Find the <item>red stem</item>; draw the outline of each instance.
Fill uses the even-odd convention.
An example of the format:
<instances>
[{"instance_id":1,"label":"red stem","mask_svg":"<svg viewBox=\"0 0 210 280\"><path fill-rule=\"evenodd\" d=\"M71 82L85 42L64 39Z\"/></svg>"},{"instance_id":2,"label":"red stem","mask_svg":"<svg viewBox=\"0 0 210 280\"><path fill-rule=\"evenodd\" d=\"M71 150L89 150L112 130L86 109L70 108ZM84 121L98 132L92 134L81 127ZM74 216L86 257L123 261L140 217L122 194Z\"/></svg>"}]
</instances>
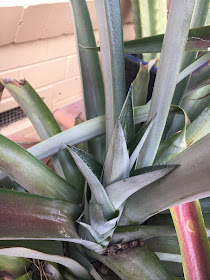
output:
<instances>
[{"instance_id":1,"label":"red stem","mask_svg":"<svg viewBox=\"0 0 210 280\"><path fill-rule=\"evenodd\" d=\"M210 279L210 248L205 226L201 210L199 201L196 201L188 203L182 205L171 208L171 212L176 230L179 242L181 253L185 278L187 280L205 280Z\"/></svg>"}]
</instances>

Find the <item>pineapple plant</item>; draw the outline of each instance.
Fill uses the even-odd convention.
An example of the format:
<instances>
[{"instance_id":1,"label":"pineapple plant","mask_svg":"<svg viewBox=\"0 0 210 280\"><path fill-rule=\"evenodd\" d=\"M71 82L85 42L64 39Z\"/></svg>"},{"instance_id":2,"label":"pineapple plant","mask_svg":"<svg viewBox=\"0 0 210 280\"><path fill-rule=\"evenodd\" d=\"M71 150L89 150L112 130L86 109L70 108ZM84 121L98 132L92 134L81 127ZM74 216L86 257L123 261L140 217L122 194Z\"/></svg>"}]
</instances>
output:
<instances>
[{"instance_id":1,"label":"pineapple plant","mask_svg":"<svg viewBox=\"0 0 210 280\"><path fill-rule=\"evenodd\" d=\"M86 112L86 121L62 132L50 111L29 83L24 80L0 79L1 90L6 87L32 122L42 141L26 150L0 134L0 196L1 200L0 215L0 279L102 279L192 279L210 279L209 214L210 208L209 173L210 101L208 80L209 42L209 26L204 26L209 1L173 0L171 6L165 35L159 35L123 42L120 0L95 0L100 39L100 50L96 45L90 18L85 0L70 0L70 6L74 22ZM150 61L146 68L141 67L126 96L125 90L124 53L158 53L161 52L152 98L149 102L145 102L148 88L149 70L157 60ZM40 161L47 157L51 157L55 173ZM79 149L76 145L87 141L86 150ZM99 59L98 51L101 52L102 70ZM203 52L197 57L197 51Z\"/></svg>"}]
</instances>

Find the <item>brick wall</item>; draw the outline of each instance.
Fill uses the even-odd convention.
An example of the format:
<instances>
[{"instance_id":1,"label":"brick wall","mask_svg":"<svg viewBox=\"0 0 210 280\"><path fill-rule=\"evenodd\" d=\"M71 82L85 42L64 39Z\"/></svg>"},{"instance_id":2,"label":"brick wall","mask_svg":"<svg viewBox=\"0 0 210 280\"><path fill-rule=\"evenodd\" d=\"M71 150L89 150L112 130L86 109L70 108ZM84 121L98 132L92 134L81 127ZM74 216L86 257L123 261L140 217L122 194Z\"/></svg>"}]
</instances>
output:
<instances>
[{"instance_id":1,"label":"brick wall","mask_svg":"<svg viewBox=\"0 0 210 280\"><path fill-rule=\"evenodd\" d=\"M4 78L9 77L17 80L26 78L37 91L51 110L53 112L57 109L74 102L82 98L82 92L76 50L75 40L73 32L73 28L68 1L55 0L51 1L47 0L45 4L36 4L40 1L34 1L35 4L29 5L24 5L24 1L15 1L23 6L18 6L3 4L9 1L1 0L0 7L1 16L0 19L0 25L6 28L1 28L0 45L0 77ZM36 133L27 118L16 122L15 124L6 126L1 129L1 133L5 135L16 135L30 137L37 137ZM134 30L132 22L131 5L129 0L122 0L122 12L124 28L124 40L134 39ZM18 105L6 90L4 90L0 107L0 113L17 107ZM93 0L87 1L96 37L97 42L98 40L97 24ZM31 2L27 0L26 3Z\"/></svg>"}]
</instances>

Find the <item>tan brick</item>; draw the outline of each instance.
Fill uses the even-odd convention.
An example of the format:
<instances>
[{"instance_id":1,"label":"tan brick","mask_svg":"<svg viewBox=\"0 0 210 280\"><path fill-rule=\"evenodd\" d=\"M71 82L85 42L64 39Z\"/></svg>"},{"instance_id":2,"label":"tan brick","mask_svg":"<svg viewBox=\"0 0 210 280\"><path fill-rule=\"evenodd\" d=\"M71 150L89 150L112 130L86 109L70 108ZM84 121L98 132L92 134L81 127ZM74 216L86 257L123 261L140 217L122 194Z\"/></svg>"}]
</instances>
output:
<instances>
[{"instance_id":1,"label":"tan brick","mask_svg":"<svg viewBox=\"0 0 210 280\"><path fill-rule=\"evenodd\" d=\"M66 67L66 71L65 78L71 78L80 74L78 59L77 55L73 55L75 56L70 56L67 58Z\"/></svg>"},{"instance_id":2,"label":"tan brick","mask_svg":"<svg viewBox=\"0 0 210 280\"><path fill-rule=\"evenodd\" d=\"M67 58L65 57L48 61L37 64L33 64L33 65L21 68L20 69L20 76L25 79L35 88L43 87L43 86L57 82L64 79L65 78L66 64Z\"/></svg>"},{"instance_id":3,"label":"tan brick","mask_svg":"<svg viewBox=\"0 0 210 280\"><path fill-rule=\"evenodd\" d=\"M77 53L75 40L75 36L72 34L70 35L63 35L55 38L49 39L47 39L48 44L47 45L47 58L49 59L64 56L72 55Z\"/></svg>"},{"instance_id":4,"label":"tan brick","mask_svg":"<svg viewBox=\"0 0 210 280\"><path fill-rule=\"evenodd\" d=\"M50 13L51 5L47 4L42 4L40 5L32 5L25 8L22 14L21 21L21 25L19 25L14 42L18 43L28 41L40 39L44 28L46 24L49 13Z\"/></svg>"},{"instance_id":5,"label":"tan brick","mask_svg":"<svg viewBox=\"0 0 210 280\"><path fill-rule=\"evenodd\" d=\"M57 84L53 85L53 104L54 104L61 101L62 100L64 100L76 95L82 91L81 86L81 81L79 76L77 77L76 77L59 82Z\"/></svg>"},{"instance_id":6,"label":"tan brick","mask_svg":"<svg viewBox=\"0 0 210 280\"><path fill-rule=\"evenodd\" d=\"M94 1L88 1L87 4L91 20L92 24L94 30L98 30L97 19L96 14Z\"/></svg>"},{"instance_id":7,"label":"tan brick","mask_svg":"<svg viewBox=\"0 0 210 280\"><path fill-rule=\"evenodd\" d=\"M50 4L50 11L48 15L47 20L44 27L42 31L41 38L46 38L59 36L63 34L73 34L74 32L72 20L70 10L69 3L67 2L62 2L64 3L60 3Z\"/></svg>"},{"instance_id":8,"label":"tan brick","mask_svg":"<svg viewBox=\"0 0 210 280\"><path fill-rule=\"evenodd\" d=\"M76 47L75 42L74 35L64 35L59 37L23 43L17 44L12 44L5 46L0 47L0 71L6 70L23 66L30 65L34 63L38 63L42 61L46 61L52 59L71 55L76 53Z\"/></svg>"},{"instance_id":9,"label":"tan brick","mask_svg":"<svg viewBox=\"0 0 210 280\"><path fill-rule=\"evenodd\" d=\"M123 33L124 41L130 40L134 40L135 38L135 34L134 25L132 24L125 24L123 27Z\"/></svg>"},{"instance_id":10,"label":"tan brick","mask_svg":"<svg viewBox=\"0 0 210 280\"><path fill-rule=\"evenodd\" d=\"M133 16L132 11L131 0L121 0L121 6L122 20L123 24L129 23L133 23Z\"/></svg>"},{"instance_id":11,"label":"tan brick","mask_svg":"<svg viewBox=\"0 0 210 280\"><path fill-rule=\"evenodd\" d=\"M0 45L5 45L13 42L15 37L16 32L19 24L21 15L23 10L23 7L19 6L13 7L0 7L0 15L1 13L0 20L1 31L0 40Z\"/></svg>"},{"instance_id":12,"label":"tan brick","mask_svg":"<svg viewBox=\"0 0 210 280\"><path fill-rule=\"evenodd\" d=\"M19 106L16 101L15 101L13 97L9 97L1 100L0 109L0 113L1 113L8 110L15 108Z\"/></svg>"},{"instance_id":13,"label":"tan brick","mask_svg":"<svg viewBox=\"0 0 210 280\"><path fill-rule=\"evenodd\" d=\"M80 93L76 95L69 98L67 98L58 102L54 103L53 106L53 112L58 109L59 109L65 106L75 102L81 99L82 97L82 92L80 92Z\"/></svg>"}]
</instances>

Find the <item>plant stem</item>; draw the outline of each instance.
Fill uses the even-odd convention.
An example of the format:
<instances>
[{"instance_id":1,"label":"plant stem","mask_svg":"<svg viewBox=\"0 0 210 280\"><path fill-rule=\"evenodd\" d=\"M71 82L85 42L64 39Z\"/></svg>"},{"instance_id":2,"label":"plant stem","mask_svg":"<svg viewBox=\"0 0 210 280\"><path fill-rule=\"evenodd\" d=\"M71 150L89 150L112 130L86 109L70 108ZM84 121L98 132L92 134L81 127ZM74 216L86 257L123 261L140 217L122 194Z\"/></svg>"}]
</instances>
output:
<instances>
[{"instance_id":1,"label":"plant stem","mask_svg":"<svg viewBox=\"0 0 210 280\"><path fill-rule=\"evenodd\" d=\"M199 201L196 201L188 203L182 205L171 208L171 212L178 238L180 246L181 253L183 264L184 275L186 280L197 280L210 279L210 250L209 241L206 232L203 218Z\"/></svg>"}]
</instances>

